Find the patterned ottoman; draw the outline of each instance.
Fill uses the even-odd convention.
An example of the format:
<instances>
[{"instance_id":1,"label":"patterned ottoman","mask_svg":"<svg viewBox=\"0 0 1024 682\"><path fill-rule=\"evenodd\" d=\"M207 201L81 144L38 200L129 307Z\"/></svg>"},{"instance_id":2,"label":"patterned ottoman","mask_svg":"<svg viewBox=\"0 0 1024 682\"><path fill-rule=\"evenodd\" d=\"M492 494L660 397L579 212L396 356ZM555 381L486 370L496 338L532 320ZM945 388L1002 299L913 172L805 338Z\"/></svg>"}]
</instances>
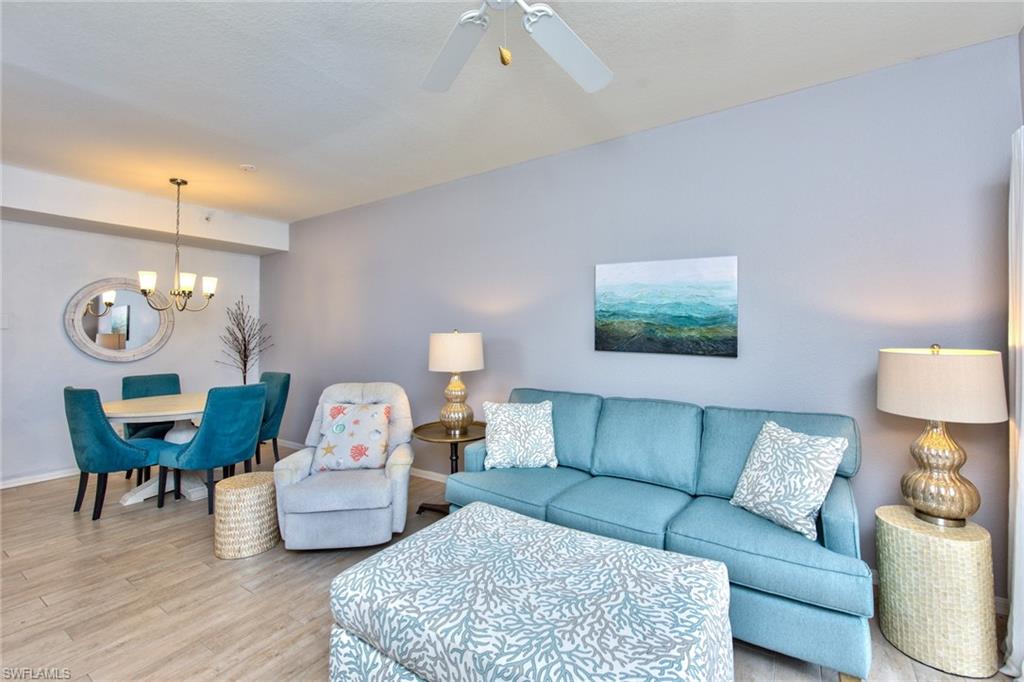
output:
<instances>
[{"instance_id":1,"label":"patterned ottoman","mask_svg":"<svg viewBox=\"0 0 1024 682\"><path fill-rule=\"evenodd\" d=\"M335 681L390 680L443 681L498 680L504 681L688 679L714 682L733 679L732 641L729 620L729 588L726 565L575 531L476 502L344 571L332 582L330 606L335 619L330 645L330 678Z\"/></svg>"}]
</instances>

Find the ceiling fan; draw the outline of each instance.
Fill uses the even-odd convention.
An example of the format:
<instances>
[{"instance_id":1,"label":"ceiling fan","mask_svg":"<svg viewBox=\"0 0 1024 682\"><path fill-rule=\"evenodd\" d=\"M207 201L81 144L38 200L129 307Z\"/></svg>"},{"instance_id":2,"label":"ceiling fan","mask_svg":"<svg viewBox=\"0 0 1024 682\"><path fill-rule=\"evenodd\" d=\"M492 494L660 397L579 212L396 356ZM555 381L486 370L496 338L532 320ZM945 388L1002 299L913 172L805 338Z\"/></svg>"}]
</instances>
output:
<instances>
[{"instance_id":1,"label":"ceiling fan","mask_svg":"<svg viewBox=\"0 0 1024 682\"><path fill-rule=\"evenodd\" d=\"M462 13L422 84L426 90L437 92L447 91L477 46L487 29L490 21L487 10L507 11L516 5L523 13L523 27L542 49L588 93L596 92L609 84L614 76L611 71L549 5L541 3L530 4L524 0L483 0L479 8ZM505 45L499 48L500 63L507 65L511 62L511 54Z\"/></svg>"}]
</instances>

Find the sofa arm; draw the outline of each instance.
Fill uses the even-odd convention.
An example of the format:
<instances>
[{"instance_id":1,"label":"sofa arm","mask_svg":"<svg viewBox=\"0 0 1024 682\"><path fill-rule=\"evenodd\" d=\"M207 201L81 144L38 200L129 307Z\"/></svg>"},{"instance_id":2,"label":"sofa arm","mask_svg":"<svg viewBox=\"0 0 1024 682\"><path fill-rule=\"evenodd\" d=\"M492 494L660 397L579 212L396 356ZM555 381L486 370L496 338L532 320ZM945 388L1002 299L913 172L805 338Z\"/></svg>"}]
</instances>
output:
<instances>
[{"instance_id":1,"label":"sofa arm","mask_svg":"<svg viewBox=\"0 0 1024 682\"><path fill-rule=\"evenodd\" d=\"M482 440L468 444L464 450L464 470L468 472L477 472L484 471L484 462L486 455L486 442Z\"/></svg>"},{"instance_id":2,"label":"sofa arm","mask_svg":"<svg viewBox=\"0 0 1024 682\"><path fill-rule=\"evenodd\" d=\"M274 465L274 471L275 487L280 488L295 484L310 475L315 448L308 447L297 451L283 458Z\"/></svg>"},{"instance_id":3,"label":"sofa arm","mask_svg":"<svg viewBox=\"0 0 1024 682\"><path fill-rule=\"evenodd\" d=\"M836 476L820 510L822 532L824 545L827 549L860 559L860 545L858 517L850 480L841 476Z\"/></svg>"}]
</instances>

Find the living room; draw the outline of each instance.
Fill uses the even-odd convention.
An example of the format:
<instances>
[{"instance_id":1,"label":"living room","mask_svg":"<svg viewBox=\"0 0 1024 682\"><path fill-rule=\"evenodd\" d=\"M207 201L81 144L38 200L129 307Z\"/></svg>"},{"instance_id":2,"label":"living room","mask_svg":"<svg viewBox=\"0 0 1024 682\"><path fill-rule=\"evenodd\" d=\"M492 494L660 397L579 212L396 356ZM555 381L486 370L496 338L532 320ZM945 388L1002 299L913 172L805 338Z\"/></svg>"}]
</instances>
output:
<instances>
[{"instance_id":1,"label":"living room","mask_svg":"<svg viewBox=\"0 0 1024 682\"><path fill-rule=\"evenodd\" d=\"M1024 318L1024 3L482 2L176 3L2 3L2 458L0 462L0 663L5 679L747 679L751 680L1020 678L1024 652L1024 606L1012 600L1024 580L1021 419Z\"/></svg>"}]
</instances>

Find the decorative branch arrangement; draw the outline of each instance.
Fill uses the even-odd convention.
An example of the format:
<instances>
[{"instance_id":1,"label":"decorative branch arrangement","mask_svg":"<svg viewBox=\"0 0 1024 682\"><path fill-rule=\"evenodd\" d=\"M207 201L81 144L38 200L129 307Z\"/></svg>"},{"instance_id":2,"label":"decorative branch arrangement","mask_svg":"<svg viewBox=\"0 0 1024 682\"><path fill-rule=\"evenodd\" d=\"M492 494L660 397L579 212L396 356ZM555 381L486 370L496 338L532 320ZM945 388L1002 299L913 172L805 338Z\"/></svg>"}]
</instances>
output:
<instances>
[{"instance_id":1,"label":"decorative branch arrangement","mask_svg":"<svg viewBox=\"0 0 1024 682\"><path fill-rule=\"evenodd\" d=\"M250 307L242 297L226 311L228 322L225 328L225 334L219 337L226 347L222 351L229 361L217 361L222 364L234 367L242 373L242 383L246 384L250 369L256 364L262 352L273 346L271 338L266 332L267 324L251 313Z\"/></svg>"}]
</instances>

